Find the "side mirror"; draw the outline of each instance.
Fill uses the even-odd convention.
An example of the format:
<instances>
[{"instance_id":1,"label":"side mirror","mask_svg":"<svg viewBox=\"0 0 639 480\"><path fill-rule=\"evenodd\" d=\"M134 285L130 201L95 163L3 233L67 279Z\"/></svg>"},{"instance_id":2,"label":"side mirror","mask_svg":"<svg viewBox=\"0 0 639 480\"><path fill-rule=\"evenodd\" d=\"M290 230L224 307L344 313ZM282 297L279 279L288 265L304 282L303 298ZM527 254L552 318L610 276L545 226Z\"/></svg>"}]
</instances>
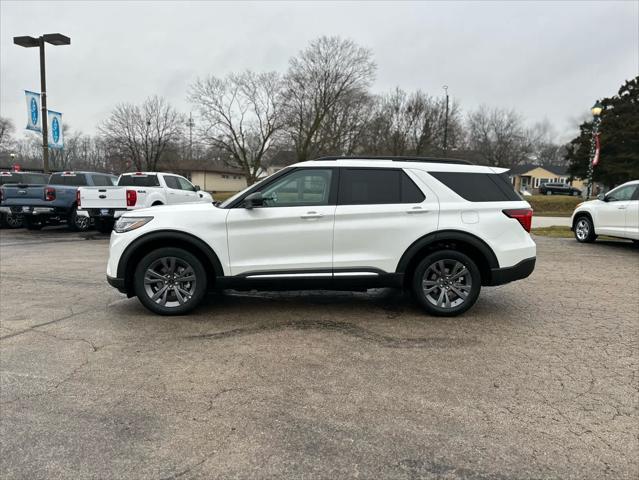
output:
<instances>
[{"instance_id":1,"label":"side mirror","mask_svg":"<svg viewBox=\"0 0 639 480\"><path fill-rule=\"evenodd\" d=\"M194 185L195 191L200 191L201 189L199 185Z\"/></svg>"},{"instance_id":2,"label":"side mirror","mask_svg":"<svg viewBox=\"0 0 639 480\"><path fill-rule=\"evenodd\" d=\"M264 199L261 192L255 192L251 194L244 198L243 203L244 208L249 209L256 207L262 207L264 204Z\"/></svg>"},{"instance_id":3,"label":"side mirror","mask_svg":"<svg viewBox=\"0 0 639 480\"><path fill-rule=\"evenodd\" d=\"M598 200L606 202L607 200L605 196L606 195L602 193L597 196Z\"/></svg>"}]
</instances>

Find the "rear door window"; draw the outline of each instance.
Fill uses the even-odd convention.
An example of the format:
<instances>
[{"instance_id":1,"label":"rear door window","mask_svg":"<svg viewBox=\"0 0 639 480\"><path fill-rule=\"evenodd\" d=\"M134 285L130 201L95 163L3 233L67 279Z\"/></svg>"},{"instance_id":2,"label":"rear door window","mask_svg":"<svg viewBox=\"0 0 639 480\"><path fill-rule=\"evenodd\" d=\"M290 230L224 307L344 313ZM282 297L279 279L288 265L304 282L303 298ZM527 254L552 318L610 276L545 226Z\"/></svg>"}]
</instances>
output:
<instances>
[{"instance_id":1,"label":"rear door window","mask_svg":"<svg viewBox=\"0 0 639 480\"><path fill-rule=\"evenodd\" d=\"M178 179L179 178L174 176L168 175L164 175L164 177L163 177L167 187L171 189L175 189L177 190L181 189Z\"/></svg>"},{"instance_id":2,"label":"rear door window","mask_svg":"<svg viewBox=\"0 0 639 480\"><path fill-rule=\"evenodd\" d=\"M422 192L402 169L351 168L341 168L340 173L338 200L338 205L361 205L415 203L421 203L425 198Z\"/></svg>"},{"instance_id":3,"label":"rear door window","mask_svg":"<svg viewBox=\"0 0 639 480\"><path fill-rule=\"evenodd\" d=\"M467 172L429 172L429 174L466 200L473 202L517 201L523 200L514 190L506 174L498 174Z\"/></svg>"},{"instance_id":4,"label":"rear door window","mask_svg":"<svg viewBox=\"0 0 639 480\"><path fill-rule=\"evenodd\" d=\"M125 175L121 176L118 182L118 186L145 187L155 187L159 186L159 181L156 175L148 175L142 174L138 175L132 174L134 175Z\"/></svg>"}]
</instances>

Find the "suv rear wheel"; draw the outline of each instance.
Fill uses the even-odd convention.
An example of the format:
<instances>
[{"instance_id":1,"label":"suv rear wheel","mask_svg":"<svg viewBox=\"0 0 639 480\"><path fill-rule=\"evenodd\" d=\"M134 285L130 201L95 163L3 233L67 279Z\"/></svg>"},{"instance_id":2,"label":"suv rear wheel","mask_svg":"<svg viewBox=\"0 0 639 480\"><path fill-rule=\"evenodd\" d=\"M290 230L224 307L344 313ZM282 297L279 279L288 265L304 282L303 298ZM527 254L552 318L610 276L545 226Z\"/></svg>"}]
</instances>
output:
<instances>
[{"instance_id":1,"label":"suv rear wheel","mask_svg":"<svg viewBox=\"0 0 639 480\"><path fill-rule=\"evenodd\" d=\"M429 254L418 265L413 276L412 289L415 297L428 313L439 316L453 316L461 314L470 308L476 301L481 288L481 278L479 270L475 262L469 257L461 252L450 250L443 250Z\"/></svg>"},{"instance_id":2,"label":"suv rear wheel","mask_svg":"<svg viewBox=\"0 0 639 480\"><path fill-rule=\"evenodd\" d=\"M202 300L207 290L207 276L201 262L192 254L187 251L177 248L168 247L155 250L145 256L137 265L134 276L134 286L137 297L144 306L153 312L164 315L181 315L193 310Z\"/></svg>"}]
</instances>

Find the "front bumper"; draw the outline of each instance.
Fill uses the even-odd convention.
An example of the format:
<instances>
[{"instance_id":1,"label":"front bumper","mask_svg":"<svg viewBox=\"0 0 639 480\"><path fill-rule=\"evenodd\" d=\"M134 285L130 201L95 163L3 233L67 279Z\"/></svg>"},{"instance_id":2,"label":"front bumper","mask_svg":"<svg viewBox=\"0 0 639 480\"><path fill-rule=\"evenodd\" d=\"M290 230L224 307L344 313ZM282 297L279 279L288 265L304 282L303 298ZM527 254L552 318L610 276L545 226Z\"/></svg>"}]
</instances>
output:
<instances>
[{"instance_id":1,"label":"front bumper","mask_svg":"<svg viewBox=\"0 0 639 480\"><path fill-rule=\"evenodd\" d=\"M534 269L536 261L536 257L531 257L520 262L515 265L510 267L491 269L491 277L490 282L485 285L492 286L501 285L528 277Z\"/></svg>"}]
</instances>

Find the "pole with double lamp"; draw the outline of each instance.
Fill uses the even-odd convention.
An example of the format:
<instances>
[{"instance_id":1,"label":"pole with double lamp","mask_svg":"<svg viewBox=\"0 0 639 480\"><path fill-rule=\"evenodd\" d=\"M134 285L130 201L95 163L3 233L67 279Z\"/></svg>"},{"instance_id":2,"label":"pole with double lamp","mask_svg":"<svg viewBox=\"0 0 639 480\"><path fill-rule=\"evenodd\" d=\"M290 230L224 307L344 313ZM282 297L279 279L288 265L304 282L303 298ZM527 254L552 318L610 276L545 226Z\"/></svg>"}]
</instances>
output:
<instances>
[{"instance_id":1,"label":"pole with double lamp","mask_svg":"<svg viewBox=\"0 0 639 480\"><path fill-rule=\"evenodd\" d=\"M598 141L599 129L601 121L601 114L604 108L598 100L591 109L593 117L593 124L591 140L591 146L589 158L588 179L587 198L591 197L596 153L598 148L597 143Z\"/></svg>"},{"instance_id":2,"label":"pole with double lamp","mask_svg":"<svg viewBox=\"0 0 639 480\"><path fill-rule=\"evenodd\" d=\"M449 103L448 86L444 84L443 88L445 92L445 108L444 129L443 148L445 157L447 156L448 146L448 127L449 107Z\"/></svg>"},{"instance_id":3,"label":"pole with double lamp","mask_svg":"<svg viewBox=\"0 0 639 480\"><path fill-rule=\"evenodd\" d=\"M45 53L45 42L55 46L68 45L71 43L70 38L59 33L45 34L39 37L24 36L14 37L14 44L27 48L39 47L40 67L41 97L41 105L43 161L43 169L44 173L49 173L49 165L47 112L46 91Z\"/></svg>"}]
</instances>

